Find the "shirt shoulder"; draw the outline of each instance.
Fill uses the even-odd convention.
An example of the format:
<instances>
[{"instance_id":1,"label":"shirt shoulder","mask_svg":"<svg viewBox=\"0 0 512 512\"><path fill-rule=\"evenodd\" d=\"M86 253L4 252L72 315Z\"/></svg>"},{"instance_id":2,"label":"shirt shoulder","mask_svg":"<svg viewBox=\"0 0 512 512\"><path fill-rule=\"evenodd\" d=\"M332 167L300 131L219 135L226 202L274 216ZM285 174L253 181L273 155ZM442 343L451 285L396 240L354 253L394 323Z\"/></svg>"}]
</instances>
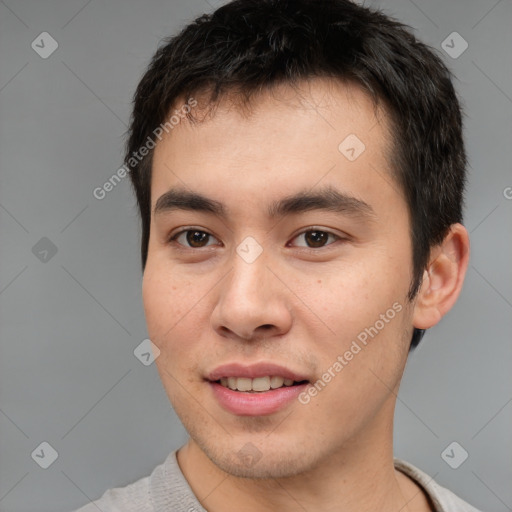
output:
<instances>
[{"instance_id":1,"label":"shirt shoulder","mask_svg":"<svg viewBox=\"0 0 512 512\"><path fill-rule=\"evenodd\" d=\"M422 488L432 501L436 508L436 512L482 512L457 496L451 491L441 486L430 476L411 464L403 460L395 458L394 463L395 468L410 477Z\"/></svg>"},{"instance_id":2,"label":"shirt shoulder","mask_svg":"<svg viewBox=\"0 0 512 512\"><path fill-rule=\"evenodd\" d=\"M175 512L206 512L195 496L179 467L176 456L177 449L169 454L163 463L154 468L151 474L124 487L113 488L109 489L98 499L74 511L75 512L116 512L155 512L165 510L171 510Z\"/></svg>"},{"instance_id":3,"label":"shirt shoulder","mask_svg":"<svg viewBox=\"0 0 512 512\"><path fill-rule=\"evenodd\" d=\"M99 509L103 512L133 512L137 511L144 512L155 512L152 502L149 483L151 477L147 476L136 481L124 487L118 487L109 489L98 499L74 511L75 512L98 512Z\"/></svg>"}]
</instances>

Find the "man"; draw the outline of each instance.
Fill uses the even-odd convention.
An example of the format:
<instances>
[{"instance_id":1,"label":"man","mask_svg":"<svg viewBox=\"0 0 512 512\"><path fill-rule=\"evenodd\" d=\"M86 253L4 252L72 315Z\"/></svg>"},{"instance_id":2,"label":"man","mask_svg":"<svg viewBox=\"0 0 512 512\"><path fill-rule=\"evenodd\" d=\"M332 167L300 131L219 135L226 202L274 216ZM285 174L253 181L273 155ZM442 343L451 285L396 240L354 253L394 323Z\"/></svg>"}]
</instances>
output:
<instances>
[{"instance_id":1,"label":"man","mask_svg":"<svg viewBox=\"0 0 512 512\"><path fill-rule=\"evenodd\" d=\"M461 222L466 159L462 135L461 110L447 69L430 49L416 40L404 26L378 12L344 0L237 0L199 18L158 50L136 91L126 159L142 218L143 299L149 335L155 348L157 368L170 401L191 437L148 476L126 487L108 490L103 497L80 511L297 511L477 511L411 464L393 458L393 418L397 392L410 348L450 310L460 294L468 262L469 237Z\"/></svg>"}]
</instances>

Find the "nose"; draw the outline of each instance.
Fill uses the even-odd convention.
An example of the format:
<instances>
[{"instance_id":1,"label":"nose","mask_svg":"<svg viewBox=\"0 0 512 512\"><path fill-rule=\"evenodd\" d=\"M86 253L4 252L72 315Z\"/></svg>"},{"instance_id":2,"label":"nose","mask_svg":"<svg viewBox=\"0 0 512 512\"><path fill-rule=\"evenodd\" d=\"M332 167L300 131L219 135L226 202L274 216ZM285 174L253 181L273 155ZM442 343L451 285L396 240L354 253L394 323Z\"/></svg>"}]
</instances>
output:
<instances>
[{"instance_id":1,"label":"nose","mask_svg":"<svg viewBox=\"0 0 512 512\"><path fill-rule=\"evenodd\" d=\"M264 251L255 261L248 263L237 254L234 254L232 269L225 278L221 281L217 303L212 313L211 321L214 329L221 336L235 339L254 340L285 334L291 327L292 322L291 305L286 287L277 276L279 272L270 267Z\"/></svg>"}]
</instances>

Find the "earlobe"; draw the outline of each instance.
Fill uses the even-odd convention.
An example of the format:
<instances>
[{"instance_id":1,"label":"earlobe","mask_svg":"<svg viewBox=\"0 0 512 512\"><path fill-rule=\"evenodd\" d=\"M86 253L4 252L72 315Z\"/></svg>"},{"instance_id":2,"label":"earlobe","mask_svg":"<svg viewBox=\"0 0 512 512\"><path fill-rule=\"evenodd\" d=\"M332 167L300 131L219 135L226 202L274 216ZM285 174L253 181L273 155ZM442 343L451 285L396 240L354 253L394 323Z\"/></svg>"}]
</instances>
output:
<instances>
[{"instance_id":1,"label":"earlobe","mask_svg":"<svg viewBox=\"0 0 512 512\"><path fill-rule=\"evenodd\" d=\"M437 324L446 313L452 308L458 297L462 288L469 260L469 237L466 229L459 223L453 225L441 244L432 248L429 264L423 275L422 284L415 303L413 319L413 326L419 329L427 329Z\"/></svg>"}]
</instances>

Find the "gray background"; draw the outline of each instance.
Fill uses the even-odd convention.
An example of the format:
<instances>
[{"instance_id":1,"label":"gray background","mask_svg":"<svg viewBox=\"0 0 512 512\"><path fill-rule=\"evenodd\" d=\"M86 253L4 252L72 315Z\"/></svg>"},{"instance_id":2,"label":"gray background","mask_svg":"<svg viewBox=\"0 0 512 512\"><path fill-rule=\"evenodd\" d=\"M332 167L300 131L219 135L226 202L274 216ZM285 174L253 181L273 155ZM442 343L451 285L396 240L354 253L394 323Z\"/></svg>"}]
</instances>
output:
<instances>
[{"instance_id":1,"label":"gray background","mask_svg":"<svg viewBox=\"0 0 512 512\"><path fill-rule=\"evenodd\" d=\"M137 212L127 177L101 201L93 198L92 189L102 185L121 165L123 137L129 117L131 98L139 78L161 40L216 4L202 0L109 1L105 0L0 0L0 169L1 256L0 261L0 511L69 511L101 495L107 488L126 485L146 475L187 437L169 404L154 365L144 366L134 355L135 348L147 337L142 306ZM420 38L440 51L459 79L456 84L465 105L467 145L470 161L466 224L472 235L472 257L462 296L454 309L426 337L409 361L396 406L395 454L413 463L483 511L512 510L511 382L512 282L512 181L511 164L512 76L510 63L512 4L510 0L451 1L387 0L373 3L413 27ZM458 470L449 467L440 454L454 440L470 454ZM44 60L30 45L45 30L59 43L56 51ZM455 30L470 44L458 58L451 58L440 45ZM30 457L43 441L58 451L58 457L47 470L35 463L50 456ZM451 45L460 50L460 40Z\"/></svg>"}]
</instances>

